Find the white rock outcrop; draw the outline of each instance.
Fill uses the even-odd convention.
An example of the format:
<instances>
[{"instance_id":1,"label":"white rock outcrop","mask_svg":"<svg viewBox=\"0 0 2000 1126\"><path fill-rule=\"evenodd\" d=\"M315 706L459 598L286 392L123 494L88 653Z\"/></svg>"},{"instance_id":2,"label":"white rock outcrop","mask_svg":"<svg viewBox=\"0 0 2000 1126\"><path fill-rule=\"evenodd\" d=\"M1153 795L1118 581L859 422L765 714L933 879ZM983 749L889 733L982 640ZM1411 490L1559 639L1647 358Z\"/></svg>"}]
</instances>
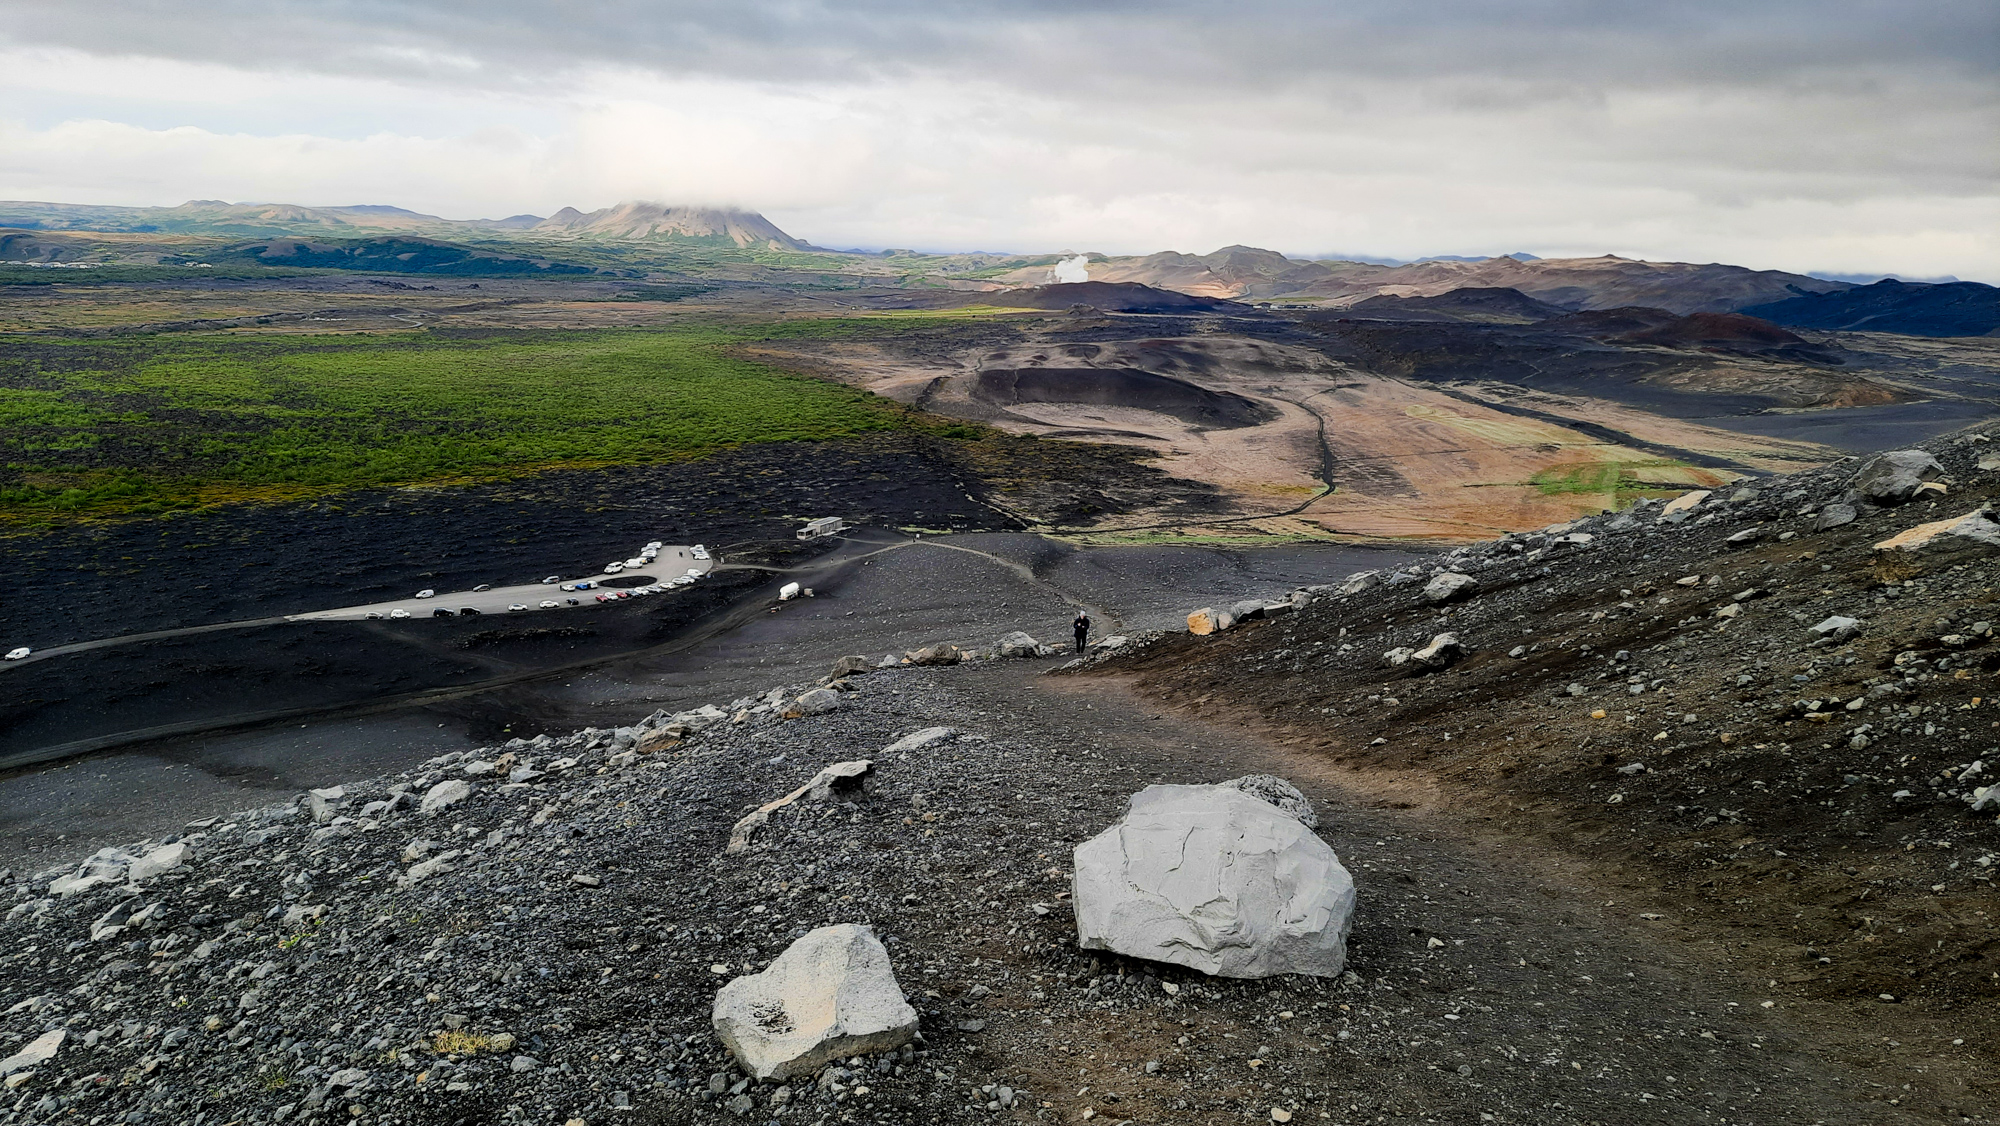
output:
<instances>
[{"instance_id":1,"label":"white rock outcrop","mask_svg":"<svg viewBox=\"0 0 2000 1126\"><path fill-rule=\"evenodd\" d=\"M835 1059L888 1052L911 1040L918 1027L918 1014L908 1003L894 975L887 952L868 925L838 924L812 930L794 942L762 973L734 978L717 993L711 1014L714 1029L745 1071L757 1080L780 1079L815 1071Z\"/></svg>"},{"instance_id":2,"label":"white rock outcrop","mask_svg":"<svg viewBox=\"0 0 2000 1126\"><path fill-rule=\"evenodd\" d=\"M1292 973L1334 977L1343 971L1355 894L1353 880L1334 852L1297 817L1233 785L1154 785L1133 796L1123 820L1075 849L1073 895L1080 946L1181 965L1218 977L1257 978Z\"/></svg>"}]
</instances>

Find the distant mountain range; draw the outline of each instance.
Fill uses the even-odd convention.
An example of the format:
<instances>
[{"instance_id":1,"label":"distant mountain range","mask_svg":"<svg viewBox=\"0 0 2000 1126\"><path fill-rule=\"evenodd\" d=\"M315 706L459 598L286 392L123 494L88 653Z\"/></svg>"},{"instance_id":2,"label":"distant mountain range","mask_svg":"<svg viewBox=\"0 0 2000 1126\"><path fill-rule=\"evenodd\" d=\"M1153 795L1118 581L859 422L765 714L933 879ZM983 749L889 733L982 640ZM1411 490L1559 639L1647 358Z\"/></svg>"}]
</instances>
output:
<instances>
[{"instance_id":1,"label":"distant mountain range","mask_svg":"<svg viewBox=\"0 0 2000 1126\"><path fill-rule=\"evenodd\" d=\"M175 207L122 207L0 200L0 227L34 230L85 231L262 237L289 235L362 237L387 231L419 233L448 238L482 233L585 236L611 240L660 239L749 248L784 250L812 249L754 212L630 201L586 213L567 207L548 217L525 214L499 219L452 220L386 205L311 207L287 204L235 204L212 200L192 200Z\"/></svg>"},{"instance_id":2,"label":"distant mountain range","mask_svg":"<svg viewBox=\"0 0 2000 1126\"><path fill-rule=\"evenodd\" d=\"M1741 311L1784 325L1824 330L1883 331L1926 336L1956 336L1989 335L2000 329L2000 288L1970 281L1939 284L1908 283L1886 278L1873 284L1831 293L1804 294L1767 304L1751 306Z\"/></svg>"},{"instance_id":3,"label":"distant mountain range","mask_svg":"<svg viewBox=\"0 0 2000 1126\"><path fill-rule=\"evenodd\" d=\"M984 256L893 255L893 268L878 254L828 251L797 239L754 211L629 201L588 212L566 207L547 217L524 213L499 219L452 220L388 205L320 207L193 200L175 207L127 207L0 201L0 260L33 264L190 263L198 260L407 273L552 274L708 268L679 248L824 254L811 268L852 275L859 284L942 284L956 290L1023 289L1054 283L1052 256L1015 256L995 263ZM1873 285L1716 263L1649 262L1615 256L1541 260L1524 252L1482 259L1442 256L1405 263L1298 259L1270 250L1235 244L1205 255L1165 252L1139 256L1086 255L1088 282L1131 284L1202 299L1303 304L1371 319L1423 319L1534 323L1554 310L1567 313L1636 308L1676 314L1744 313L1793 328L1876 331L1938 336L1986 335L2000 330L2000 289L1978 283L1879 282ZM254 240L195 247L188 238ZM1136 299L1164 309L1167 298L1142 295ZM643 255L619 248L643 243Z\"/></svg>"}]
</instances>

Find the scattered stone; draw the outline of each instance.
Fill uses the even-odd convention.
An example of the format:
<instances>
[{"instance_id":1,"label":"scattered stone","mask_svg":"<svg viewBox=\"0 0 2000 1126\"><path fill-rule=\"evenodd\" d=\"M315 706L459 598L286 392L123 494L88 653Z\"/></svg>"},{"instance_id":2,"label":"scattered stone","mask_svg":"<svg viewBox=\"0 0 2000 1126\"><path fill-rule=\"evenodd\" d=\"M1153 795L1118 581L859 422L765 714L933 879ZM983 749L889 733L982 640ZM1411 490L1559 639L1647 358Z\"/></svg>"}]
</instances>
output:
<instances>
[{"instance_id":1,"label":"scattered stone","mask_svg":"<svg viewBox=\"0 0 2000 1126\"><path fill-rule=\"evenodd\" d=\"M1191 612L1186 619L1189 632L1194 635L1202 636L1229 629L1235 622L1233 615L1226 611L1218 611L1211 608L1203 608Z\"/></svg>"},{"instance_id":2,"label":"scattered stone","mask_svg":"<svg viewBox=\"0 0 2000 1126\"><path fill-rule=\"evenodd\" d=\"M1041 656L1041 645L1035 638L1023 631L1014 631L1001 636L994 646L1003 658L1033 658Z\"/></svg>"},{"instance_id":3,"label":"scattered stone","mask_svg":"<svg viewBox=\"0 0 2000 1126\"><path fill-rule=\"evenodd\" d=\"M835 661L830 671L831 677L838 678L865 674L875 670L877 666L876 662L862 655L851 655L842 657Z\"/></svg>"},{"instance_id":4,"label":"scattered stone","mask_svg":"<svg viewBox=\"0 0 2000 1126\"><path fill-rule=\"evenodd\" d=\"M935 744L951 737L956 733L953 728L940 726L924 728L903 737L885 747L881 753L886 755L917 750Z\"/></svg>"},{"instance_id":5,"label":"scattered stone","mask_svg":"<svg viewBox=\"0 0 2000 1126\"><path fill-rule=\"evenodd\" d=\"M1989 507L1983 507L1963 516L1922 524L1874 545L1877 552L1899 551L1919 555L1942 563L1956 558L1986 556L2000 550L2000 515Z\"/></svg>"},{"instance_id":6,"label":"scattered stone","mask_svg":"<svg viewBox=\"0 0 2000 1126\"><path fill-rule=\"evenodd\" d=\"M1238 790L1265 802L1292 816L1309 829L1318 828L1318 820L1309 799L1287 780L1268 774L1251 774L1221 783L1222 786Z\"/></svg>"},{"instance_id":7,"label":"scattered stone","mask_svg":"<svg viewBox=\"0 0 2000 1126\"><path fill-rule=\"evenodd\" d=\"M1930 455L1920 450L1902 450L1874 454L1863 461L1849 482L1849 495L1876 505L1891 506L1903 503L1913 498L1923 484L1944 475L1943 467Z\"/></svg>"},{"instance_id":8,"label":"scattered stone","mask_svg":"<svg viewBox=\"0 0 2000 1126\"><path fill-rule=\"evenodd\" d=\"M450 779L436 784L429 789L420 803L419 812L426 814L432 814L461 802L471 795L473 787L470 783L461 779Z\"/></svg>"},{"instance_id":9,"label":"scattered stone","mask_svg":"<svg viewBox=\"0 0 2000 1126\"><path fill-rule=\"evenodd\" d=\"M756 1080L781 1079L813 1072L830 1061L891 1051L910 1041L918 1027L918 1014L908 1003L894 975L887 952L868 925L838 924L812 930L794 942L762 973L735 978L718 991L711 1014L715 1031L744 1070Z\"/></svg>"},{"instance_id":10,"label":"scattered stone","mask_svg":"<svg viewBox=\"0 0 2000 1126\"><path fill-rule=\"evenodd\" d=\"M909 664L917 666L941 666L958 664L963 658L963 653L956 645L943 644L921 648L905 654Z\"/></svg>"},{"instance_id":11,"label":"scattered stone","mask_svg":"<svg viewBox=\"0 0 2000 1126\"><path fill-rule=\"evenodd\" d=\"M1725 542L1732 545L1742 545L1752 543L1764 536L1766 529L1759 527L1752 527L1737 532L1726 537Z\"/></svg>"},{"instance_id":12,"label":"scattered stone","mask_svg":"<svg viewBox=\"0 0 2000 1126\"><path fill-rule=\"evenodd\" d=\"M1456 572L1446 572L1433 577L1424 589L1424 598L1434 605L1440 605L1471 596L1479 590L1478 580L1469 575Z\"/></svg>"},{"instance_id":13,"label":"scattered stone","mask_svg":"<svg viewBox=\"0 0 2000 1126\"><path fill-rule=\"evenodd\" d=\"M1074 849L1074 908L1081 947L1183 965L1211 975L1252 979L1290 973L1337 977L1346 964L1346 939L1354 903L1353 880L1331 849L1294 816L1233 786L1153 785L1133 796L1122 821Z\"/></svg>"},{"instance_id":14,"label":"scattered stone","mask_svg":"<svg viewBox=\"0 0 2000 1126\"><path fill-rule=\"evenodd\" d=\"M1812 627L1809 631L1817 638L1839 642L1848 640L1860 633L1865 623L1857 619L1850 617L1835 615L1827 618Z\"/></svg>"},{"instance_id":15,"label":"scattered stone","mask_svg":"<svg viewBox=\"0 0 2000 1126\"><path fill-rule=\"evenodd\" d=\"M54 1057L67 1038L66 1030L57 1029L43 1034L30 1042L17 1053L0 1061L0 1077L39 1066Z\"/></svg>"},{"instance_id":16,"label":"scattered stone","mask_svg":"<svg viewBox=\"0 0 2000 1126\"><path fill-rule=\"evenodd\" d=\"M1411 653L1410 660L1431 670L1442 669L1454 664L1466 655L1467 650L1455 633L1446 632L1435 635L1426 646Z\"/></svg>"},{"instance_id":17,"label":"scattered stone","mask_svg":"<svg viewBox=\"0 0 2000 1126\"><path fill-rule=\"evenodd\" d=\"M829 688L818 688L802 693L788 704L781 714L784 718L791 719L822 715L838 710L844 703L842 694Z\"/></svg>"},{"instance_id":18,"label":"scattered stone","mask_svg":"<svg viewBox=\"0 0 2000 1126\"><path fill-rule=\"evenodd\" d=\"M1835 502L1824 506L1813 519L1811 527L1814 532L1822 532L1854 522L1857 518L1857 511L1852 504Z\"/></svg>"},{"instance_id":19,"label":"scattered stone","mask_svg":"<svg viewBox=\"0 0 2000 1126\"><path fill-rule=\"evenodd\" d=\"M834 764L822 770L809 782L788 794L761 807L739 820L733 828L725 853L731 855L740 854L748 849L751 836L768 821L772 813L792 804L802 797L809 796L814 800L828 800L837 787L855 785L872 769L872 760L855 760Z\"/></svg>"},{"instance_id":20,"label":"scattered stone","mask_svg":"<svg viewBox=\"0 0 2000 1126\"><path fill-rule=\"evenodd\" d=\"M127 878L130 882L137 883L150 879L177 868L193 858L193 849L185 842L176 842L152 850L141 857L131 862L127 872Z\"/></svg>"}]
</instances>

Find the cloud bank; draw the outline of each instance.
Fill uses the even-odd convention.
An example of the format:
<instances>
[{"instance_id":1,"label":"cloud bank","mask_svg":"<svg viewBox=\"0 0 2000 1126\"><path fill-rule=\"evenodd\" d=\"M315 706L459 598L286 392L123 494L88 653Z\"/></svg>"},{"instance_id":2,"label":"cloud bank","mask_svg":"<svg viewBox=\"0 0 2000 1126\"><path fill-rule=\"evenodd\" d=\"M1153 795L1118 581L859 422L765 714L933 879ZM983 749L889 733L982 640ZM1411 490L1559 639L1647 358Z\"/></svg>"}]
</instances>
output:
<instances>
[{"instance_id":1,"label":"cloud bank","mask_svg":"<svg viewBox=\"0 0 2000 1126\"><path fill-rule=\"evenodd\" d=\"M1634 4L1588 0L1498 3L1125 3L805 2L535 4L452 0L68 4L25 0L0 27L0 197L165 205L196 197L334 204L383 201L456 217L600 206L625 198L746 205L820 245L1131 253L1249 243L1297 253L1607 253L1797 269L2000 276L2000 9L1985 1Z\"/></svg>"}]
</instances>

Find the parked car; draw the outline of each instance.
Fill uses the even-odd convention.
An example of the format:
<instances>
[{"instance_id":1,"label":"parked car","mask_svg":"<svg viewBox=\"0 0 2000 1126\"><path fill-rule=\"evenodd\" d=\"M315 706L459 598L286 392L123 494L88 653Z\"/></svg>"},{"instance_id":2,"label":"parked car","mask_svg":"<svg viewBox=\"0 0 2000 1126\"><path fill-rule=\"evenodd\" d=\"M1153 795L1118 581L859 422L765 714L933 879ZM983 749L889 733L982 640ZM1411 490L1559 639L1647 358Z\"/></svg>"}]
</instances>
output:
<instances>
[{"instance_id":1,"label":"parked car","mask_svg":"<svg viewBox=\"0 0 2000 1126\"><path fill-rule=\"evenodd\" d=\"M633 596L630 590L620 590L615 593L613 597L619 599L628 599Z\"/></svg>"},{"instance_id":2,"label":"parked car","mask_svg":"<svg viewBox=\"0 0 2000 1126\"><path fill-rule=\"evenodd\" d=\"M552 585L560 582L560 575L551 575L540 580L542 585Z\"/></svg>"},{"instance_id":3,"label":"parked car","mask_svg":"<svg viewBox=\"0 0 2000 1126\"><path fill-rule=\"evenodd\" d=\"M519 603L509 605L508 610L511 612L520 612L529 610L527 605Z\"/></svg>"},{"instance_id":4,"label":"parked car","mask_svg":"<svg viewBox=\"0 0 2000 1126\"><path fill-rule=\"evenodd\" d=\"M559 604L556 600L546 599L539 602L539 607L543 609L558 608Z\"/></svg>"},{"instance_id":5,"label":"parked car","mask_svg":"<svg viewBox=\"0 0 2000 1126\"><path fill-rule=\"evenodd\" d=\"M647 550L657 551L661 549L664 545L662 541L652 541L645 545Z\"/></svg>"},{"instance_id":6,"label":"parked car","mask_svg":"<svg viewBox=\"0 0 2000 1126\"><path fill-rule=\"evenodd\" d=\"M436 593L435 589L426 588L416 593L414 597L418 599L426 599L434 597Z\"/></svg>"},{"instance_id":7,"label":"parked car","mask_svg":"<svg viewBox=\"0 0 2000 1126\"><path fill-rule=\"evenodd\" d=\"M595 596L595 601L601 603L612 601L613 599L611 595L601 593Z\"/></svg>"},{"instance_id":8,"label":"parked car","mask_svg":"<svg viewBox=\"0 0 2000 1126\"><path fill-rule=\"evenodd\" d=\"M397 608L391 610L388 616L393 619L406 619L411 616L408 610Z\"/></svg>"},{"instance_id":9,"label":"parked car","mask_svg":"<svg viewBox=\"0 0 2000 1126\"><path fill-rule=\"evenodd\" d=\"M615 561L606 565L604 569L605 573L616 573L620 572L625 568L625 564L621 561Z\"/></svg>"},{"instance_id":10,"label":"parked car","mask_svg":"<svg viewBox=\"0 0 2000 1126\"><path fill-rule=\"evenodd\" d=\"M432 611L433 617L452 617L454 612L450 609L445 607L438 607Z\"/></svg>"},{"instance_id":11,"label":"parked car","mask_svg":"<svg viewBox=\"0 0 2000 1126\"><path fill-rule=\"evenodd\" d=\"M22 646L8 651L5 655L4 660L20 660L30 656L32 651L30 647Z\"/></svg>"},{"instance_id":12,"label":"parked car","mask_svg":"<svg viewBox=\"0 0 2000 1126\"><path fill-rule=\"evenodd\" d=\"M474 592L485 592L492 589L491 584L480 584L471 589Z\"/></svg>"},{"instance_id":13,"label":"parked car","mask_svg":"<svg viewBox=\"0 0 2000 1126\"><path fill-rule=\"evenodd\" d=\"M481 612L477 608L469 607L462 607L458 612L460 616L478 616Z\"/></svg>"},{"instance_id":14,"label":"parked car","mask_svg":"<svg viewBox=\"0 0 2000 1126\"><path fill-rule=\"evenodd\" d=\"M384 613L371 611L365 615L366 619L371 620L381 620L385 617Z\"/></svg>"},{"instance_id":15,"label":"parked car","mask_svg":"<svg viewBox=\"0 0 2000 1126\"><path fill-rule=\"evenodd\" d=\"M639 568L644 566L649 560L643 556L636 556L623 561L626 568Z\"/></svg>"},{"instance_id":16,"label":"parked car","mask_svg":"<svg viewBox=\"0 0 2000 1126\"><path fill-rule=\"evenodd\" d=\"M597 585L591 581L580 581L574 585L574 590L583 591L592 589Z\"/></svg>"},{"instance_id":17,"label":"parked car","mask_svg":"<svg viewBox=\"0 0 2000 1126\"><path fill-rule=\"evenodd\" d=\"M576 606L580 605L580 600L572 597L564 600L565 604L571 606Z\"/></svg>"}]
</instances>

